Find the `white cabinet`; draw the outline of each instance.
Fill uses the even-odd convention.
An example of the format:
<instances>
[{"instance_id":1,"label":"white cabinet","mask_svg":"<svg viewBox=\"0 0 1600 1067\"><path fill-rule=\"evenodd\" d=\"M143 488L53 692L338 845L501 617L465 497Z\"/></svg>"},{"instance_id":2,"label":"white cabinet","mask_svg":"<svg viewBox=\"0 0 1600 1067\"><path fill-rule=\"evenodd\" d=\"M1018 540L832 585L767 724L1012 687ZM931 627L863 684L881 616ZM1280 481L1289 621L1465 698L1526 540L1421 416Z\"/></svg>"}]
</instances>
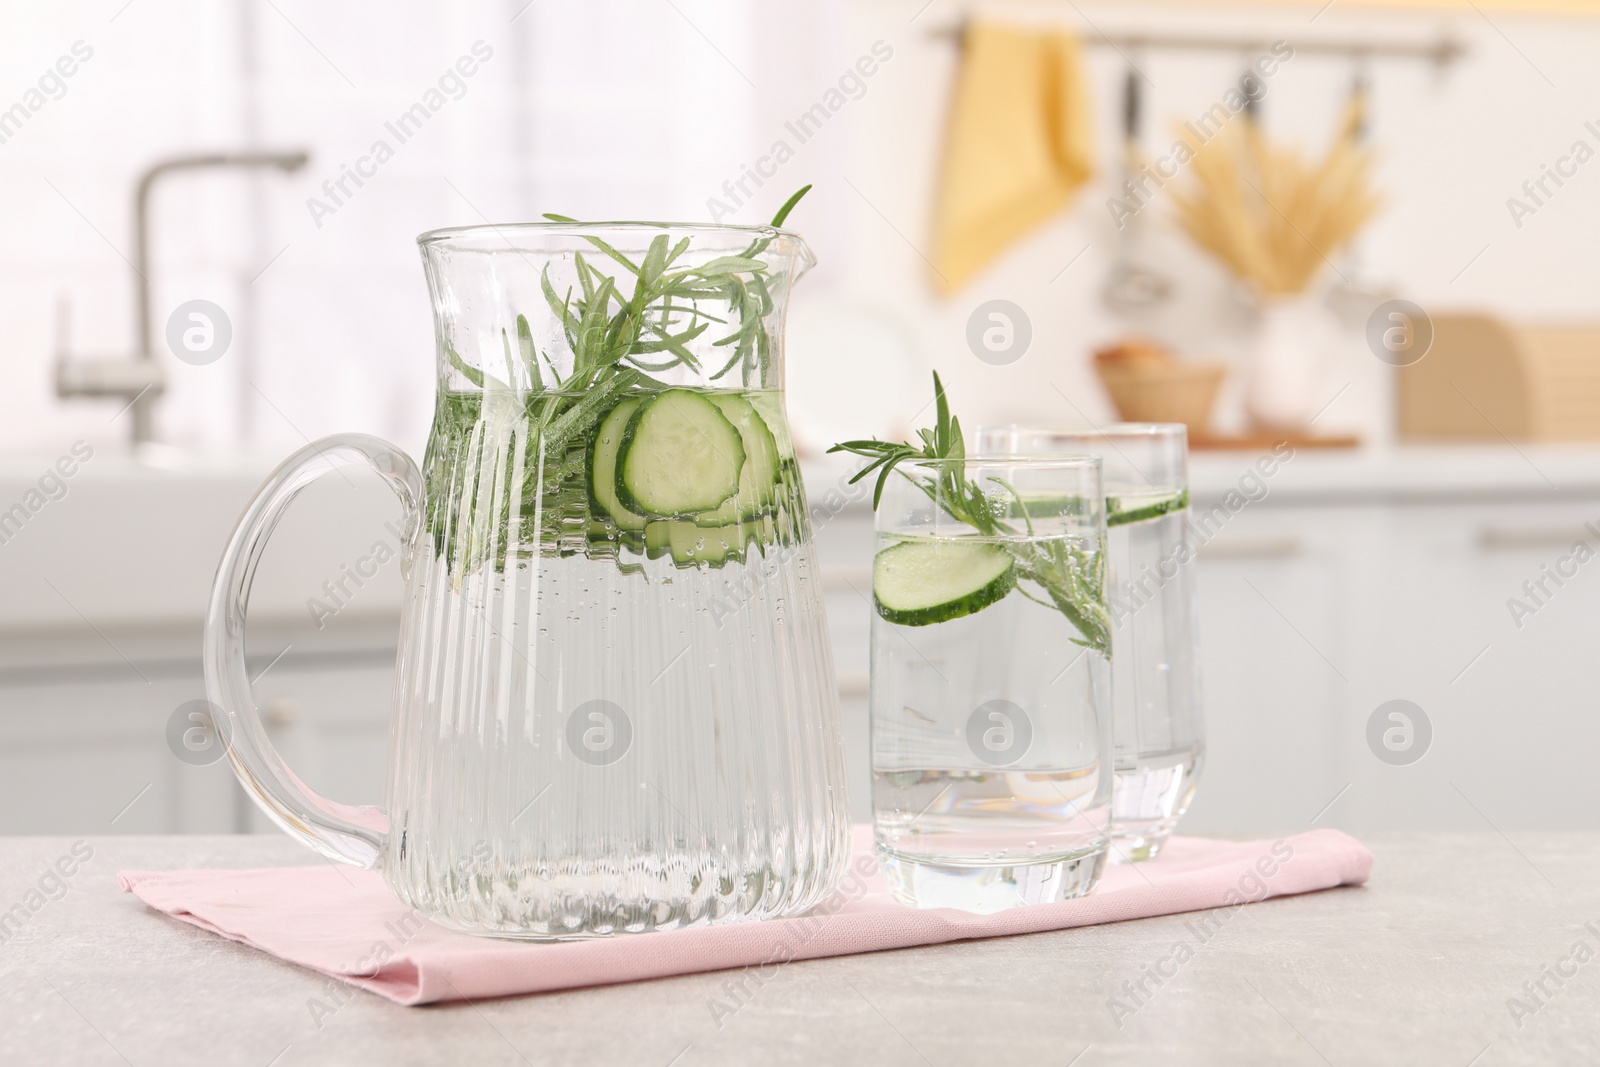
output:
<instances>
[{"instance_id":1,"label":"white cabinet","mask_svg":"<svg viewBox=\"0 0 1600 1067\"><path fill-rule=\"evenodd\" d=\"M232 829L231 798L224 781L177 761L167 749L163 734L171 710L197 695L194 680L147 662L141 666L149 681L141 679L128 664L119 662L74 666L69 677L38 672L7 671L0 679L0 834L58 834L159 833L177 830L223 832Z\"/></svg>"},{"instance_id":2,"label":"white cabinet","mask_svg":"<svg viewBox=\"0 0 1600 1067\"><path fill-rule=\"evenodd\" d=\"M199 634L147 635L143 644L113 630L110 639L133 651L125 662L102 643L102 660L83 660L85 650L67 643L39 648L37 666L0 668L0 834L220 833L268 829L270 823L240 791L225 760L198 767L178 759L168 745L168 725L179 706L205 697L198 656ZM379 637L361 645L297 654L293 649L262 675L256 687L270 734L292 768L309 784L343 803L381 803L388 739L388 713L394 650ZM255 675L267 668L275 653L250 657Z\"/></svg>"},{"instance_id":3,"label":"white cabinet","mask_svg":"<svg viewBox=\"0 0 1600 1067\"><path fill-rule=\"evenodd\" d=\"M1351 580L1350 531L1361 519L1345 512L1283 512L1255 506L1234 514L1202 549L1195 563L1200 610L1201 676L1206 723L1205 765L1185 829L1196 833L1255 833L1307 825L1338 792L1337 723L1348 702L1353 666L1343 590Z\"/></svg>"},{"instance_id":4,"label":"white cabinet","mask_svg":"<svg viewBox=\"0 0 1600 1067\"><path fill-rule=\"evenodd\" d=\"M1600 562L1577 563L1572 546L1581 539L1590 553L1600 550L1600 538L1583 527L1600 519L1600 497L1565 500L1484 500L1392 506L1383 527L1385 596L1359 615L1358 624L1372 632L1370 696L1413 700L1431 719L1433 738L1428 753L1415 764L1394 768L1372 757L1360 735L1372 705L1353 708L1344 746L1353 761L1345 822L1354 828L1483 829L1594 829L1600 826L1592 768L1600 734L1594 690L1596 625L1600 622ZM1514 597L1534 605L1523 586L1543 580L1535 613L1516 622L1507 604ZM1547 574L1560 565L1570 572L1559 587Z\"/></svg>"},{"instance_id":5,"label":"white cabinet","mask_svg":"<svg viewBox=\"0 0 1600 1067\"><path fill-rule=\"evenodd\" d=\"M1600 538L1582 531L1582 522L1600 515L1600 497L1561 501L1500 497L1460 500L1392 499L1324 504L1265 502L1245 508L1204 550L1198 562L1209 759L1186 830L1199 833L1283 832L1315 825L1372 830L1596 829L1600 824L1589 767L1600 736L1594 700L1592 635L1600 614L1600 563L1577 568L1518 629L1505 602L1569 553L1581 534L1598 550ZM1431 726L1431 739L1422 758L1401 766L1378 758L1368 740L1368 719L1392 699L1415 703Z\"/></svg>"},{"instance_id":6,"label":"white cabinet","mask_svg":"<svg viewBox=\"0 0 1600 1067\"><path fill-rule=\"evenodd\" d=\"M272 740L287 764L308 786L339 803L381 806L384 802L395 650L393 645L378 645L363 652L350 651L292 662L287 658L254 686ZM271 824L252 801L240 804L251 830L266 830Z\"/></svg>"}]
</instances>

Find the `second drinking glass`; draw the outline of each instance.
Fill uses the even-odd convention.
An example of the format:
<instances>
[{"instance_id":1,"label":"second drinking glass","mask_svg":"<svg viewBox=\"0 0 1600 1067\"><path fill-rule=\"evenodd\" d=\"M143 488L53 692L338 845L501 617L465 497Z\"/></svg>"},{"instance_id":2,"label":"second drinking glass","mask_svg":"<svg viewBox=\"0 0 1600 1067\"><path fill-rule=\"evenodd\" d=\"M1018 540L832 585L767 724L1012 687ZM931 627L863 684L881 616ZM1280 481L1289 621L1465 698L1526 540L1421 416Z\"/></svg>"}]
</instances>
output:
<instances>
[{"instance_id":1,"label":"second drinking glass","mask_svg":"<svg viewBox=\"0 0 1600 1067\"><path fill-rule=\"evenodd\" d=\"M877 509L878 542L874 562L871 679L873 795L878 848L890 888L906 904L984 912L1067 899L1093 890L1107 850L1111 788L1111 713L1106 655L1109 639L1102 550L1105 528L1098 459L1006 455L901 463L887 481Z\"/></svg>"},{"instance_id":2,"label":"second drinking glass","mask_svg":"<svg viewBox=\"0 0 1600 1067\"><path fill-rule=\"evenodd\" d=\"M1202 764L1203 744L1192 556L1188 535L1187 430L1182 424L1128 424L1087 429L1023 426L980 428L977 447L992 452L1087 454L1102 459L1106 500L1116 746L1116 774L1111 855L1114 862L1154 859L1191 802Z\"/></svg>"}]
</instances>

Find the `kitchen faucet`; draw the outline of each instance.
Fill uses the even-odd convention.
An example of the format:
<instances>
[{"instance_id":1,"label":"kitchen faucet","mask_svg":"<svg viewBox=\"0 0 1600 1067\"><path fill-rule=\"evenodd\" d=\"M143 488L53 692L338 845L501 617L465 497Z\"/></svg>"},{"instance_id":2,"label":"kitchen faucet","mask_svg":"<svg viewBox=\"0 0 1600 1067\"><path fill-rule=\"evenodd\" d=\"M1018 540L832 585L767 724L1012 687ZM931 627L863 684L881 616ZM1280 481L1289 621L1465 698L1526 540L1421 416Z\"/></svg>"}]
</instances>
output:
<instances>
[{"instance_id":1,"label":"kitchen faucet","mask_svg":"<svg viewBox=\"0 0 1600 1067\"><path fill-rule=\"evenodd\" d=\"M126 399L132 414L131 443L136 447L151 440L153 428L153 403L164 389L165 377L161 364L156 360L152 336L152 290L149 274L149 199L156 180L173 171L221 167L275 167L290 173L304 166L310 157L304 151L246 152L185 156L158 161L143 172L136 187L134 261L138 321L134 359L74 360L69 354L64 313L57 326L56 389L58 397L120 397Z\"/></svg>"}]
</instances>

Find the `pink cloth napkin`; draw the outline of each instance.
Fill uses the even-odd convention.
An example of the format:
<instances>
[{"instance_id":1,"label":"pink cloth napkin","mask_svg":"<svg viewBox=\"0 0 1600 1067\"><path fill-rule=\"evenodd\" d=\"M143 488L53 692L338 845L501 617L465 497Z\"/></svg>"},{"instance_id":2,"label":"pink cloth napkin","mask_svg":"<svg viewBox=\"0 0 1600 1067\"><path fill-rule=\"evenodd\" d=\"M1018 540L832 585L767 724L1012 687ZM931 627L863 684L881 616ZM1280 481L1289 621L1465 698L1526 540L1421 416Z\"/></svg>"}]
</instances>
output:
<instances>
[{"instance_id":1,"label":"pink cloth napkin","mask_svg":"<svg viewBox=\"0 0 1600 1067\"><path fill-rule=\"evenodd\" d=\"M988 915L907 908L889 897L873 853L870 827L857 826L849 875L839 893L804 917L575 942L534 944L474 937L441 929L398 903L376 873L331 864L244 870L122 871L121 888L173 917L408 1005L511 995L735 968L756 968L761 978L771 978L771 968L795 960L1043 931L1215 908L1366 882L1374 859L1363 845L1341 832L1323 829L1271 841L1238 842L1184 837L1172 839L1159 859L1146 864L1109 866L1095 895Z\"/></svg>"}]
</instances>

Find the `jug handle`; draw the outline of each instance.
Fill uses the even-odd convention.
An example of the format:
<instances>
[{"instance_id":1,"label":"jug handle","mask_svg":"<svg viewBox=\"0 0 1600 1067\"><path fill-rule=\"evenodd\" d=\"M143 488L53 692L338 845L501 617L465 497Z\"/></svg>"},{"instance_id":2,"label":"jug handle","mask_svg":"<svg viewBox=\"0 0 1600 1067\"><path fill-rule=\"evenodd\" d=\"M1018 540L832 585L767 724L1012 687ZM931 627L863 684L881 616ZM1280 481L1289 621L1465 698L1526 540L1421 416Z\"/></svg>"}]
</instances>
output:
<instances>
[{"instance_id":1,"label":"jug handle","mask_svg":"<svg viewBox=\"0 0 1600 1067\"><path fill-rule=\"evenodd\" d=\"M272 473L247 506L222 557L212 588L205 630L203 655L206 689L219 738L242 787L273 820L293 837L330 859L374 869L381 860L388 829L387 814L380 808L340 804L316 793L293 773L272 745L264 729L247 670L244 645L246 610L255 571L268 538L297 494L322 475L349 464L365 464L384 478L404 506L402 568L409 571L414 537L420 521L422 478L414 462L402 451L375 437L358 434L341 434L317 440L292 455Z\"/></svg>"}]
</instances>

